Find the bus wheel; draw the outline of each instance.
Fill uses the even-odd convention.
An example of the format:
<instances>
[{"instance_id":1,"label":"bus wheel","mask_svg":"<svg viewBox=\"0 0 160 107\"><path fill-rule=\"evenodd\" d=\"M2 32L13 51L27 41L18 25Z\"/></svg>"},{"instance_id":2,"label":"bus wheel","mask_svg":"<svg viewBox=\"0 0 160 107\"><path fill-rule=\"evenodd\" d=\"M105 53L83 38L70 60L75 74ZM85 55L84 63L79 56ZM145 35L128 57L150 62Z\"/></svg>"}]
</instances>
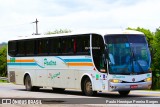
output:
<instances>
[{"instance_id":1,"label":"bus wheel","mask_svg":"<svg viewBox=\"0 0 160 107\"><path fill-rule=\"evenodd\" d=\"M63 88L52 88L54 92L64 92L65 89Z\"/></svg>"},{"instance_id":2,"label":"bus wheel","mask_svg":"<svg viewBox=\"0 0 160 107\"><path fill-rule=\"evenodd\" d=\"M127 96L128 95L130 91L119 91L119 94L122 96Z\"/></svg>"},{"instance_id":3,"label":"bus wheel","mask_svg":"<svg viewBox=\"0 0 160 107\"><path fill-rule=\"evenodd\" d=\"M27 91L31 91L32 90L32 86L30 76L28 74L25 78L25 87Z\"/></svg>"},{"instance_id":4,"label":"bus wheel","mask_svg":"<svg viewBox=\"0 0 160 107\"><path fill-rule=\"evenodd\" d=\"M85 95L90 96L94 95L98 92L92 90L92 84L89 78L86 78L84 82L83 90L82 91Z\"/></svg>"},{"instance_id":5,"label":"bus wheel","mask_svg":"<svg viewBox=\"0 0 160 107\"><path fill-rule=\"evenodd\" d=\"M27 75L25 79L25 86L27 91L38 91L40 87L32 86L31 81L31 79L29 75Z\"/></svg>"}]
</instances>

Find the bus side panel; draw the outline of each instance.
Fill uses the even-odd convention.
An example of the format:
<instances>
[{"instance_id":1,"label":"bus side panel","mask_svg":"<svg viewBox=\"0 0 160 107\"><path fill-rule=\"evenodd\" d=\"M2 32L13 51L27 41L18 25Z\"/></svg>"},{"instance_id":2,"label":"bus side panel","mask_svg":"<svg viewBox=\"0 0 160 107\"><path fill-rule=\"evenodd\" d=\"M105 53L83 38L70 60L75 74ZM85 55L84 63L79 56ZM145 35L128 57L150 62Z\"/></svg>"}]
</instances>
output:
<instances>
[{"instance_id":1,"label":"bus side panel","mask_svg":"<svg viewBox=\"0 0 160 107\"><path fill-rule=\"evenodd\" d=\"M62 83L63 87L70 88L75 88L75 86L77 79L76 80L77 76L76 74L75 76L75 72L78 71L73 69L69 69L67 70L62 73L62 78L63 76L62 81Z\"/></svg>"},{"instance_id":2,"label":"bus side panel","mask_svg":"<svg viewBox=\"0 0 160 107\"><path fill-rule=\"evenodd\" d=\"M22 69L16 69L15 73L16 79L16 84L23 85L24 70Z\"/></svg>"},{"instance_id":3,"label":"bus side panel","mask_svg":"<svg viewBox=\"0 0 160 107\"><path fill-rule=\"evenodd\" d=\"M36 85L41 86L46 86L47 75L47 71L45 70L40 69L36 69L35 71L37 75L33 76L37 78L37 80ZM33 79L32 78L32 80L33 80Z\"/></svg>"}]
</instances>

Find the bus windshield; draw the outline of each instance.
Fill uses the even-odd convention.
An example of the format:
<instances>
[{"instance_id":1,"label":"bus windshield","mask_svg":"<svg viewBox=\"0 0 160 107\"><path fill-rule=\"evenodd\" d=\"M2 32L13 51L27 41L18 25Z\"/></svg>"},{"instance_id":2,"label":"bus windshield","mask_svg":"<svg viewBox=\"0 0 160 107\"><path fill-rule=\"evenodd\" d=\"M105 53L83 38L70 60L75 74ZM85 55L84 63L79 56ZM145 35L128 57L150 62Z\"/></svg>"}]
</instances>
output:
<instances>
[{"instance_id":1,"label":"bus windshield","mask_svg":"<svg viewBox=\"0 0 160 107\"><path fill-rule=\"evenodd\" d=\"M114 35L106 35L105 37L106 47L108 55L107 54L109 61L109 73L112 74L128 75L135 74L139 74L148 73L149 71L151 61L150 54L147 42L146 41L145 36L141 34L118 34Z\"/></svg>"}]
</instances>

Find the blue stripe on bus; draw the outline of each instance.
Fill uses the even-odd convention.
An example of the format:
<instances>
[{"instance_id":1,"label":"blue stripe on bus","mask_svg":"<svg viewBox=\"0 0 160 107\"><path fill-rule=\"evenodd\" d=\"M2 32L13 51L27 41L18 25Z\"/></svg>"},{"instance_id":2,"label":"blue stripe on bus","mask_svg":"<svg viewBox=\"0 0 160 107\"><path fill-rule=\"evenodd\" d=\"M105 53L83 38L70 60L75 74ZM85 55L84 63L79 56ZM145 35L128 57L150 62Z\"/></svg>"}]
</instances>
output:
<instances>
[{"instance_id":1,"label":"blue stripe on bus","mask_svg":"<svg viewBox=\"0 0 160 107\"><path fill-rule=\"evenodd\" d=\"M56 58L58 58L64 62L65 64L66 62L66 61L60 57L56 56Z\"/></svg>"},{"instance_id":2,"label":"blue stripe on bus","mask_svg":"<svg viewBox=\"0 0 160 107\"><path fill-rule=\"evenodd\" d=\"M90 59L63 59L67 62L92 62L92 60Z\"/></svg>"},{"instance_id":3,"label":"blue stripe on bus","mask_svg":"<svg viewBox=\"0 0 160 107\"><path fill-rule=\"evenodd\" d=\"M17 66L38 66L42 68L46 68L36 63L7 63L7 65L11 65L14 66L12 65Z\"/></svg>"},{"instance_id":4,"label":"blue stripe on bus","mask_svg":"<svg viewBox=\"0 0 160 107\"><path fill-rule=\"evenodd\" d=\"M7 63L7 65L16 65L19 66L17 65L28 66L36 66L38 64L34 63Z\"/></svg>"}]
</instances>

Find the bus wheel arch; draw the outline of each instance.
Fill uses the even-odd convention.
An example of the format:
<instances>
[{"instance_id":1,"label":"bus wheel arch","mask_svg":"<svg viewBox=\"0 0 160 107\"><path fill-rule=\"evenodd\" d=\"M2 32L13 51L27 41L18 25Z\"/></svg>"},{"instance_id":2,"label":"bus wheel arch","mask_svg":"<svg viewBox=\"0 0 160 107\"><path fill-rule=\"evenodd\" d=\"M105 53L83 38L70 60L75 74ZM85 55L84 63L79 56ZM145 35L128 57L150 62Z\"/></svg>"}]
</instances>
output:
<instances>
[{"instance_id":1,"label":"bus wheel arch","mask_svg":"<svg viewBox=\"0 0 160 107\"><path fill-rule=\"evenodd\" d=\"M89 76L85 75L85 77L84 75L81 81L81 89L83 94L89 96L95 95L97 92L98 91L93 91L93 86L91 80Z\"/></svg>"}]
</instances>

